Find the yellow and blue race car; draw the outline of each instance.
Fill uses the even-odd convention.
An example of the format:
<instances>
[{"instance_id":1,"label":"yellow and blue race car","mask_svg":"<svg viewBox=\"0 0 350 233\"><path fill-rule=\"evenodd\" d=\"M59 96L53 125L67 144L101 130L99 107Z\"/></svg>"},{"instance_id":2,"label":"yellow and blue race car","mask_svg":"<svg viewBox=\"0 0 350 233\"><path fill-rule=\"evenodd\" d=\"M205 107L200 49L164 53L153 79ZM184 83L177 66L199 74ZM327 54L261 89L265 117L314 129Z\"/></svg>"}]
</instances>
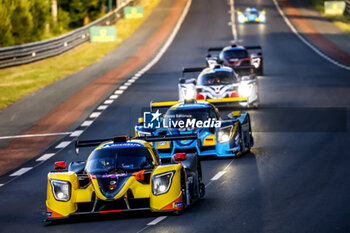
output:
<instances>
[{"instance_id":1,"label":"yellow and blue race car","mask_svg":"<svg viewBox=\"0 0 350 233\"><path fill-rule=\"evenodd\" d=\"M263 11L259 11L255 8L247 8L242 12L243 11L238 11L237 13L238 23L242 24L247 23L266 23L266 13L263 9Z\"/></svg>"},{"instance_id":2,"label":"yellow and blue race car","mask_svg":"<svg viewBox=\"0 0 350 233\"><path fill-rule=\"evenodd\" d=\"M160 102L155 102L151 103L151 112L145 112L143 118L139 118L139 124L135 126L135 132L136 136L142 136L179 135L198 134L198 140L185 140L163 141L155 142L154 146L158 153L161 159L166 160L177 153L195 153L201 156L231 157L232 156L239 157L245 152L249 151L254 143L252 134L249 114L237 111L231 112L226 120L222 119L217 108L212 103L221 105L227 103L246 101L244 98L225 98L223 99L209 99L202 101L191 100L190 102L184 101ZM167 108L166 114L162 115L158 110L162 108Z\"/></svg>"},{"instance_id":3,"label":"yellow and blue race car","mask_svg":"<svg viewBox=\"0 0 350 233\"><path fill-rule=\"evenodd\" d=\"M103 139L99 140L77 141L76 146L77 152L79 147L86 147L97 146L89 156L86 162L73 162L69 165L67 171L65 162L55 162L55 171L48 173L46 207L47 205L46 220L50 221L69 217L73 215L115 213L127 211L147 210L159 212L174 212L178 214L197 200L204 196L205 188L202 179L200 162L195 154L178 153L173 156L171 162L167 164L161 164L157 152L151 144L160 141L185 140L197 140L197 134L188 134L188 135L129 138L124 136L108 140Z\"/></svg>"}]
</instances>

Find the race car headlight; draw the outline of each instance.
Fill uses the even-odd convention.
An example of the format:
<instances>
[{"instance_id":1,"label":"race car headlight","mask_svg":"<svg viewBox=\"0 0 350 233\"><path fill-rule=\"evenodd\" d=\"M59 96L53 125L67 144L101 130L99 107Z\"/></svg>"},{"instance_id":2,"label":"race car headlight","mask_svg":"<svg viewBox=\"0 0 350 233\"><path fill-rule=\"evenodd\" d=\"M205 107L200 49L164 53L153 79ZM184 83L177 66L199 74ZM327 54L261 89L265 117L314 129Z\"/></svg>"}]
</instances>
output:
<instances>
[{"instance_id":1,"label":"race car headlight","mask_svg":"<svg viewBox=\"0 0 350 233\"><path fill-rule=\"evenodd\" d=\"M152 191L155 196L164 194L168 192L171 186L173 176L175 172L176 171L170 171L172 172L168 172L160 174L154 175L152 178Z\"/></svg>"},{"instance_id":2,"label":"race car headlight","mask_svg":"<svg viewBox=\"0 0 350 233\"><path fill-rule=\"evenodd\" d=\"M261 65L260 64L261 59L258 57L253 58L251 60L251 64L256 68L257 68Z\"/></svg>"},{"instance_id":3,"label":"race car headlight","mask_svg":"<svg viewBox=\"0 0 350 233\"><path fill-rule=\"evenodd\" d=\"M243 84L241 85L240 85L238 89L239 95L239 96L244 97L249 97L251 95L252 89L252 85L250 84Z\"/></svg>"},{"instance_id":4,"label":"race car headlight","mask_svg":"<svg viewBox=\"0 0 350 233\"><path fill-rule=\"evenodd\" d=\"M243 14L239 14L238 16L238 20L241 24L242 23L245 21L245 16Z\"/></svg>"},{"instance_id":5,"label":"race car headlight","mask_svg":"<svg viewBox=\"0 0 350 233\"><path fill-rule=\"evenodd\" d=\"M233 126L226 126L228 127L223 127L218 130L217 133L217 139L219 143L225 143L229 141L231 139L232 135Z\"/></svg>"},{"instance_id":6,"label":"race car headlight","mask_svg":"<svg viewBox=\"0 0 350 233\"><path fill-rule=\"evenodd\" d=\"M264 15L262 12L259 16L259 21L264 22L266 19L265 13Z\"/></svg>"},{"instance_id":7,"label":"race car headlight","mask_svg":"<svg viewBox=\"0 0 350 233\"><path fill-rule=\"evenodd\" d=\"M70 200L71 189L71 185L68 181L58 180L50 180L51 185L53 194L54 196L57 201L62 201L66 202Z\"/></svg>"},{"instance_id":8,"label":"race car headlight","mask_svg":"<svg viewBox=\"0 0 350 233\"><path fill-rule=\"evenodd\" d=\"M197 96L196 90L192 88L185 88L183 89L184 99L187 100L195 100L196 98L196 94Z\"/></svg>"}]
</instances>

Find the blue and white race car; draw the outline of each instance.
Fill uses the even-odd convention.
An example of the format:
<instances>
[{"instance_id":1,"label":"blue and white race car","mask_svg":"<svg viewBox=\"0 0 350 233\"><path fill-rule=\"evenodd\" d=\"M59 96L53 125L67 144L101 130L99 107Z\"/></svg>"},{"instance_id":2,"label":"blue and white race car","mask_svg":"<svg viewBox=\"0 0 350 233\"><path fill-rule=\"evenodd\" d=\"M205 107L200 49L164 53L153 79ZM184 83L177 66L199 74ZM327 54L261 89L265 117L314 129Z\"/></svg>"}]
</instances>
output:
<instances>
[{"instance_id":1,"label":"blue and white race car","mask_svg":"<svg viewBox=\"0 0 350 233\"><path fill-rule=\"evenodd\" d=\"M259 11L255 8L247 8L242 12L243 11L238 11L237 14L238 23L242 24L247 23L266 23L266 12L264 11Z\"/></svg>"},{"instance_id":2,"label":"blue and white race car","mask_svg":"<svg viewBox=\"0 0 350 233\"><path fill-rule=\"evenodd\" d=\"M174 101L170 102L157 102L151 103L151 111L158 110L153 113L155 117L161 108L168 108L164 116L160 119L163 123L161 127L157 128L149 128L145 118L139 118L139 124L135 126L135 132L136 136L146 136L179 135L198 134L198 140L192 140L164 141L155 142L154 147L158 153L161 159L169 159L173 154L180 153L195 153L201 156L215 155L218 157L232 157L230 156L240 157L245 152L249 151L254 144L251 129L250 118L248 113L242 113L238 111L232 112L228 115L228 119L222 120L218 110L213 104L203 101L188 103L181 101ZM215 104L219 102L214 101Z\"/></svg>"},{"instance_id":3,"label":"blue and white race car","mask_svg":"<svg viewBox=\"0 0 350 233\"><path fill-rule=\"evenodd\" d=\"M187 68L183 68L183 77L179 81L178 87L179 93L179 100L182 101L186 99L206 100L213 99L240 98L246 98L246 101L238 102L239 106L246 107L259 107L258 80L255 74L251 74L242 76L236 74L236 73L232 68L217 64L215 66L206 68L201 67ZM197 78L185 79L184 74L191 72L200 72ZM233 104L237 104L237 102L233 102Z\"/></svg>"}]
</instances>

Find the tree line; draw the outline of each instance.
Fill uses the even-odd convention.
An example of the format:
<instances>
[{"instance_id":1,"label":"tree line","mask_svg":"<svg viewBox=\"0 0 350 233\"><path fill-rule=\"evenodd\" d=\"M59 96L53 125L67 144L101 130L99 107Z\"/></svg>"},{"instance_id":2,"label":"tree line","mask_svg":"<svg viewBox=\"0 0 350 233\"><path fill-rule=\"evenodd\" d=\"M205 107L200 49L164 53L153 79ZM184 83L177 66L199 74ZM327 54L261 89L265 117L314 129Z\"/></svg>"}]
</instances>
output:
<instances>
[{"instance_id":1,"label":"tree line","mask_svg":"<svg viewBox=\"0 0 350 233\"><path fill-rule=\"evenodd\" d=\"M49 35L54 36L62 33L82 26L100 17L105 11L106 0L0 0L0 47L22 44L41 40Z\"/></svg>"}]
</instances>

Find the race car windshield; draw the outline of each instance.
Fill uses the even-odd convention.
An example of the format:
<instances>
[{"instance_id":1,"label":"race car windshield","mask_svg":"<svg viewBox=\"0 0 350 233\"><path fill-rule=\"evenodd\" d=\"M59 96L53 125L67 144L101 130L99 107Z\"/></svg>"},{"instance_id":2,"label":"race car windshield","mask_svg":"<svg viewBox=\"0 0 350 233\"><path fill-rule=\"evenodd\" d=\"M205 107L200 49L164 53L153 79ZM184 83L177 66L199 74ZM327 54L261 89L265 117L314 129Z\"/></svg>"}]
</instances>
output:
<instances>
[{"instance_id":1,"label":"race car windshield","mask_svg":"<svg viewBox=\"0 0 350 233\"><path fill-rule=\"evenodd\" d=\"M152 158L147 148L143 147L133 147L131 148L112 148L96 150L89 156L85 169L88 174L107 174L122 173L130 171L149 169L153 168L152 162Z\"/></svg>"},{"instance_id":2,"label":"race car windshield","mask_svg":"<svg viewBox=\"0 0 350 233\"><path fill-rule=\"evenodd\" d=\"M181 126L178 125L174 126L174 122L181 122L179 121L188 122L186 121L195 119L197 121L205 121L209 119L216 119L216 115L214 111L212 109L206 108L204 109L190 109L172 110L168 110L164 118L164 123L168 125L169 126L174 127L176 128Z\"/></svg>"},{"instance_id":3,"label":"race car windshield","mask_svg":"<svg viewBox=\"0 0 350 233\"><path fill-rule=\"evenodd\" d=\"M235 50L237 49L233 50L229 50L223 51L223 52L220 57L222 60L224 59L228 60L226 59L240 59L247 58L248 56L248 54L246 50L240 49Z\"/></svg>"},{"instance_id":4,"label":"race car windshield","mask_svg":"<svg viewBox=\"0 0 350 233\"><path fill-rule=\"evenodd\" d=\"M227 85L235 83L237 83L237 80L233 73L227 72L217 72L215 73L210 73L202 75L198 78L198 82L196 82L200 85L208 86L215 85Z\"/></svg>"},{"instance_id":5,"label":"race car windshield","mask_svg":"<svg viewBox=\"0 0 350 233\"><path fill-rule=\"evenodd\" d=\"M257 17L257 12L246 12L247 15L256 15Z\"/></svg>"}]
</instances>

